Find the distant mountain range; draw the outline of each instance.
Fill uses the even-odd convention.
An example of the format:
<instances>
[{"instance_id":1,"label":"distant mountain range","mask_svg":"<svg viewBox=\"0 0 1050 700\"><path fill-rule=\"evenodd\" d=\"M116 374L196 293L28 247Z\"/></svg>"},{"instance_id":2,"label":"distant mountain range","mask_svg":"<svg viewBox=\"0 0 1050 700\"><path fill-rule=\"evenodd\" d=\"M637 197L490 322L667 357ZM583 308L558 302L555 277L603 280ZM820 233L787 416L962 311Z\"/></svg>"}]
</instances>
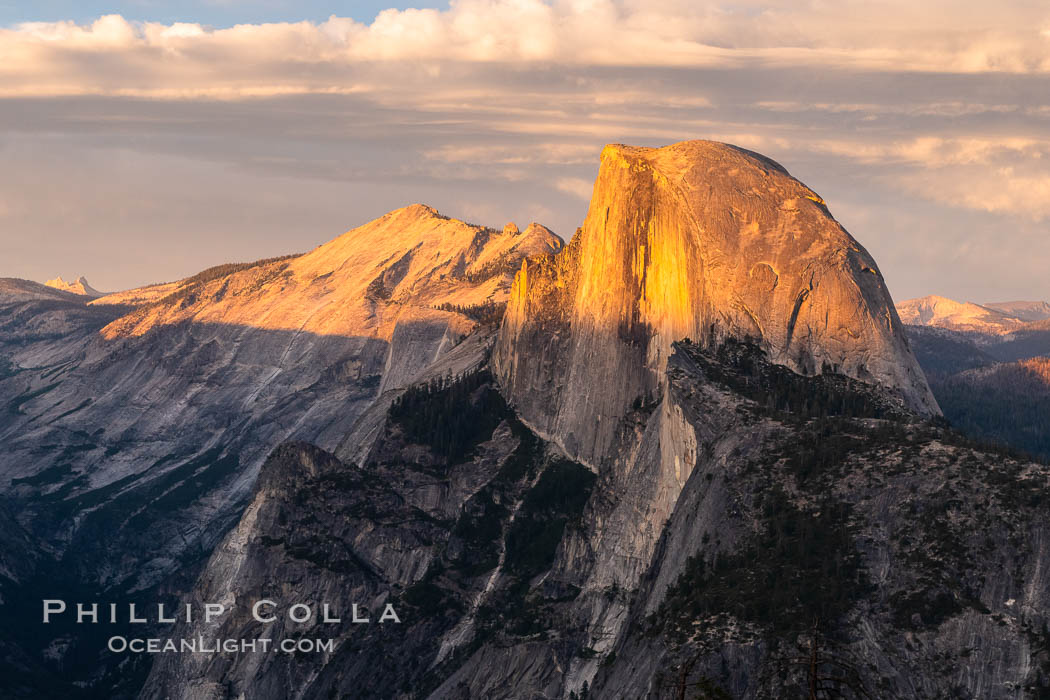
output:
<instances>
[{"instance_id":1,"label":"distant mountain range","mask_svg":"<svg viewBox=\"0 0 1050 700\"><path fill-rule=\"evenodd\" d=\"M904 324L943 328L950 330L995 335L1007 334L1027 328L1029 323L1050 320L1050 305L1042 301L1022 301L979 304L957 301L944 297L931 295L898 303L896 307L901 319Z\"/></svg>"},{"instance_id":2,"label":"distant mountain range","mask_svg":"<svg viewBox=\"0 0 1050 700\"><path fill-rule=\"evenodd\" d=\"M74 281L70 282L65 281L61 276L47 281L45 285L49 287L88 297L97 298L105 295L95 289L89 284L84 276L81 276Z\"/></svg>"},{"instance_id":3,"label":"distant mountain range","mask_svg":"<svg viewBox=\"0 0 1050 700\"><path fill-rule=\"evenodd\" d=\"M1050 304L1045 301L1011 301L1007 302L995 302L983 304L985 307L1002 312L1026 322L1036 322L1050 319Z\"/></svg>"},{"instance_id":4,"label":"distant mountain range","mask_svg":"<svg viewBox=\"0 0 1050 700\"><path fill-rule=\"evenodd\" d=\"M1050 357L1050 304L1043 301L1018 301L977 304L932 296L897 303L898 313L906 324L911 346L926 374L931 387L946 418L971 434L1025 450L1050 460L1050 386L1045 357Z\"/></svg>"}]
</instances>

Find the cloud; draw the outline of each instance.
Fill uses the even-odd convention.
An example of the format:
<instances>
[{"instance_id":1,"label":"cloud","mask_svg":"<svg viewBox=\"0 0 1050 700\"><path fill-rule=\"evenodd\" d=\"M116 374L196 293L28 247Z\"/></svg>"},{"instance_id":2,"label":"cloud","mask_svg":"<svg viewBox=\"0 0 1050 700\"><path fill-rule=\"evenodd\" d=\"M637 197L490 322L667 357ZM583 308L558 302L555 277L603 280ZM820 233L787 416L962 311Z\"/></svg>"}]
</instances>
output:
<instances>
[{"instance_id":1,"label":"cloud","mask_svg":"<svg viewBox=\"0 0 1050 700\"><path fill-rule=\"evenodd\" d=\"M1050 219L1050 140L1019 137L979 138L951 138L926 135L907 140L884 143L829 139L808 142L805 146L812 151L825 153L873 166L892 169L874 172L889 186L918 195L927 200L965 209L1027 218L1037 222Z\"/></svg>"},{"instance_id":2,"label":"cloud","mask_svg":"<svg viewBox=\"0 0 1050 700\"><path fill-rule=\"evenodd\" d=\"M900 140L844 139L837 137L809 139L802 143L788 139L781 139L780 144L786 147L830 154L868 164L900 163L932 168L969 165L985 165L1024 159L1041 162L1045 157L1050 165L1050 140L1022 137L945 137L928 134Z\"/></svg>"},{"instance_id":3,"label":"cloud","mask_svg":"<svg viewBox=\"0 0 1050 700\"><path fill-rule=\"evenodd\" d=\"M525 148L508 145L447 145L425 151L424 155L428 158L449 163L518 165L527 164L550 165L585 164L591 163L594 158L594 146L575 143L538 143Z\"/></svg>"},{"instance_id":4,"label":"cloud","mask_svg":"<svg viewBox=\"0 0 1050 700\"><path fill-rule=\"evenodd\" d=\"M1025 74L1050 72L1050 42L1045 34L1046 11L1034 6L1007 8L971 2L963 11L950 0L823 3L779 0L695 3L682 0L457 0L446 10L421 9L383 10L370 25L334 16L323 22L244 24L218 30L193 23L131 22L118 15L106 15L85 26L69 22L31 22L0 30L0 96L33 96L94 94L171 98L231 98L305 93L356 92L381 88L368 68L392 62L413 64L416 69L437 75L454 63L534 65L710 67L807 66L839 69L968 73L999 72Z\"/></svg>"},{"instance_id":5,"label":"cloud","mask_svg":"<svg viewBox=\"0 0 1050 700\"><path fill-rule=\"evenodd\" d=\"M226 260L262 257L311 245L412 200L488 225L535 219L570 234L584 217L602 145L613 142L655 146L697 137L726 141L770 155L822 195L847 227L874 253L889 278L915 296L935 287L951 292L958 268L986 286L1025 287L1050 295L1036 247L1049 218L1050 149L1045 124L1050 111L1050 10L1028 3L783 0L551 0L458 0L447 10L387 10L369 25L333 16L325 22L247 24L217 29L194 23L138 23L112 15L87 23L31 23L0 30L0 146L6 166L0 181L9 208L2 238L7 274L52 276L62 254L107 288L164 279ZM986 269L991 236L997 236L994 253L1028 255L1016 274ZM150 260L135 243L145 232L156 233ZM950 251L953 270L934 270Z\"/></svg>"},{"instance_id":6,"label":"cloud","mask_svg":"<svg viewBox=\"0 0 1050 700\"><path fill-rule=\"evenodd\" d=\"M557 189L580 198L586 201L590 200L593 188L593 183L581 178L558 178L555 183Z\"/></svg>"},{"instance_id":7,"label":"cloud","mask_svg":"<svg viewBox=\"0 0 1050 700\"><path fill-rule=\"evenodd\" d=\"M962 116L989 113L1009 113L1018 111L1023 108L1015 104L988 104L955 100L947 102L918 102L895 105L872 103L806 103L795 101L762 101L755 103L756 107L772 111L798 113L811 112L848 113L862 113L870 115L943 116Z\"/></svg>"},{"instance_id":8,"label":"cloud","mask_svg":"<svg viewBox=\"0 0 1050 700\"><path fill-rule=\"evenodd\" d=\"M1019 173L1013 166L962 173L938 173L909 176L904 182L915 191L932 200L953 206L977 211L1026 217L1035 222L1040 222L1050 219L1050 172L1036 173Z\"/></svg>"}]
</instances>

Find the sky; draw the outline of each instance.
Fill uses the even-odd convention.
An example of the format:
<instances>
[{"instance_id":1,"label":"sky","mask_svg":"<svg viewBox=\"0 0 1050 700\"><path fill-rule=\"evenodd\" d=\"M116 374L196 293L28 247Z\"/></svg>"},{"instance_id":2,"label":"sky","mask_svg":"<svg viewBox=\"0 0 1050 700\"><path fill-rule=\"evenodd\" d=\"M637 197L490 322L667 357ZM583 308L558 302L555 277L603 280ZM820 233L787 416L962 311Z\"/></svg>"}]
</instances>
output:
<instances>
[{"instance_id":1,"label":"sky","mask_svg":"<svg viewBox=\"0 0 1050 700\"><path fill-rule=\"evenodd\" d=\"M101 16L116 14L133 21L146 21L170 24L176 22L198 23L212 27L225 28L240 24L311 21L322 22L333 15L370 23L383 9L430 8L448 9L448 1L417 2L397 4L383 1L321 2L309 0L265 0L254 2L239 0L182 0L175 2L160 0L130 0L123 2L100 2L93 0L36 0L32 2L18 2L0 0L0 26L10 26L18 23L44 21L49 22L72 21L79 24L89 24Z\"/></svg>"},{"instance_id":2,"label":"sky","mask_svg":"<svg viewBox=\"0 0 1050 700\"><path fill-rule=\"evenodd\" d=\"M771 156L826 199L833 215L875 256L896 300L933 293L974 302L1050 297L1050 4L1020 0L998 2L869 0L455 0L420 9L369 2L334 3L232 0L14 3L0 0L0 275L42 280L83 275L98 289L113 290L181 278L211 265L304 251L402 205L425 202L447 215L490 226L540 221L568 239L582 222L604 143L657 146L697 137L733 143Z\"/></svg>"}]
</instances>

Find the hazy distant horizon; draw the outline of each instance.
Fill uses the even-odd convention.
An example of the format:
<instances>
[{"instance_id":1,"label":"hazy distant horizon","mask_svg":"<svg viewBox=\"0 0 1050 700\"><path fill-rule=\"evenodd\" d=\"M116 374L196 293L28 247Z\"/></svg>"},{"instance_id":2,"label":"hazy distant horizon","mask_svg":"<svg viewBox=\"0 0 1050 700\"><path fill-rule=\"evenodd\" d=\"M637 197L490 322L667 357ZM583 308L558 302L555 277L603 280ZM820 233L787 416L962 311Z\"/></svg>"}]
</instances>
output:
<instances>
[{"instance_id":1,"label":"hazy distant horizon","mask_svg":"<svg viewBox=\"0 0 1050 700\"><path fill-rule=\"evenodd\" d=\"M1050 9L1033 3L846 3L832 7L768 0L698 5L675 1L565 2L463 0L431 10L382 10L383 3L359 3L352 18L328 17L328 5L275 2L262 8L230 3L46 3L0 11L0 52L13 58L0 68L0 273L35 280L84 277L104 292L185 277L212 265L304 251L400 206L422 201L449 216L493 227L539 221L568 239L583 220L602 145L616 142L657 146L698 137L728 142L769 155L823 196L836 218L874 255L896 301L931 294L978 302L1050 298L1046 238L1050 211Z\"/></svg>"}]
</instances>

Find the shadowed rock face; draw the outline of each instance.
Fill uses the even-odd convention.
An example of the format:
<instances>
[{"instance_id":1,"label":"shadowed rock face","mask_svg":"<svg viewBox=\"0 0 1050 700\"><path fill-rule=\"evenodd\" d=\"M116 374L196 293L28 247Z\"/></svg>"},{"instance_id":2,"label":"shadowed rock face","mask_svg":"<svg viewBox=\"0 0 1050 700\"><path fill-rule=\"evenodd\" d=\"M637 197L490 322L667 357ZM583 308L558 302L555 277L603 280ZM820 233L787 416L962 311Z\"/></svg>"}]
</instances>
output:
<instances>
[{"instance_id":1,"label":"shadowed rock face","mask_svg":"<svg viewBox=\"0 0 1050 700\"><path fill-rule=\"evenodd\" d=\"M656 389L672 342L688 337L706 343L712 336L749 335L759 339L775 361L811 375L828 363L847 375L887 387L920 414L938 414L938 407L908 346L889 292L873 259L832 217L822 199L773 161L733 146L693 140L658 149L612 145L605 147L588 215L578 236L556 257L525 265L516 280L494 359L496 369L526 420L584 461L596 461L613 441L617 424L632 401Z\"/></svg>"},{"instance_id":2,"label":"shadowed rock face","mask_svg":"<svg viewBox=\"0 0 1050 700\"><path fill-rule=\"evenodd\" d=\"M752 345L729 340L714 352L676 343L666 369L665 401L702 446L666 523L652 519L654 486L669 486L657 458L638 456L630 470L607 468L595 477L532 435L500 400L478 425L476 450L462 459L444 458L437 443L410 429L402 415L388 414L369 455L353 464L304 443L284 443L267 460L241 521L214 552L189 602L224 601L240 613L175 628L178 638L337 639L334 654L158 654L140 698L169 700L363 697L441 700L579 697L585 681L593 698L678 698L679 680L752 700L805 696L807 668L793 662L816 617L822 622L821 659L853 668L870 697L1027 697L1050 683L1045 614L1049 593L1045 485L1049 468L975 450L938 423L920 421L875 387L832 374L806 378L767 362ZM404 621L398 625L256 623L246 609L260 598L278 601L278 608L299 601L359 602L373 612L390 602ZM487 394L484 387L448 395L440 390L415 410L444 422ZM484 361L473 337L430 369L432 379ZM663 408L634 410L629 428L665 442ZM654 522L661 539L654 549L641 546Z\"/></svg>"}]
</instances>

